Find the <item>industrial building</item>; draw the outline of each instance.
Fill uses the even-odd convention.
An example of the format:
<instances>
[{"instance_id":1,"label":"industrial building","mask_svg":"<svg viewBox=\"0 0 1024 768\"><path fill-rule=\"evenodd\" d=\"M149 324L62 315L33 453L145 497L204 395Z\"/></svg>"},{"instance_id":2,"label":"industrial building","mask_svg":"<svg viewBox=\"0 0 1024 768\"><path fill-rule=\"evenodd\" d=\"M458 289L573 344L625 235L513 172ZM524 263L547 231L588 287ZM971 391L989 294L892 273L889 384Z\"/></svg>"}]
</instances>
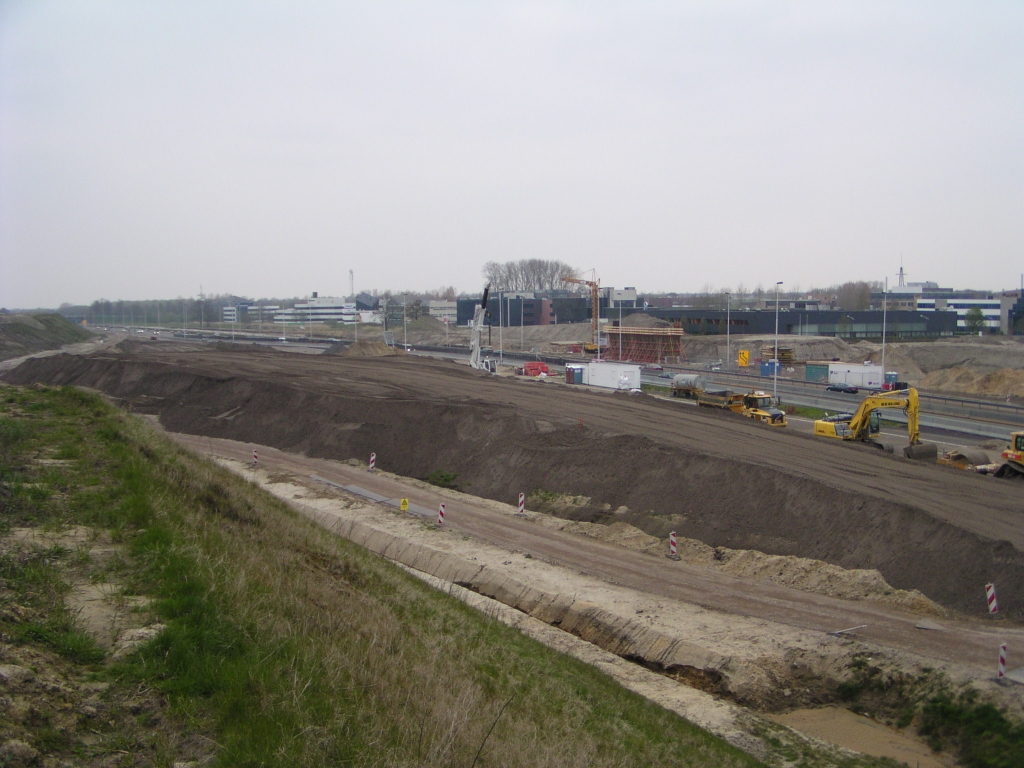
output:
<instances>
[{"instance_id":1,"label":"industrial building","mask_svg":"<svg viewBox=\"0 0 1024 768\"><path fill-rule=\"evenodd\" d=\"M313 292L311 298L303 303L298 303L293 307L280 310L274 315L274 322L279 324L288 323L317 323L336 322L354 324L356 320L356 304L345 299L336 297L319 297L317 292Z\"/></svg>"},{"instance_id":2,"label":"industrial building","mask_svg":"<svg viewBox=\"0 0 1024 768\"><path fill-rule=\"evenodd\" d=\"M883 312L879 310L851 311L814 309L810 310L781 310L778 314L778 332L787 335L831 336L849 339L882 338ZM767 310L744 310L736 311L671 308L667 309L647 309L646 315L667 321L670 325L692 335L726 335L728 328L730 334L746 334L769 335L775 332L776 312ZM953 312L941 311L923 312L895 310L886 313L886 334L890 339L952 336L956 333L958 316Z\"/></svg>"}]
</instances>

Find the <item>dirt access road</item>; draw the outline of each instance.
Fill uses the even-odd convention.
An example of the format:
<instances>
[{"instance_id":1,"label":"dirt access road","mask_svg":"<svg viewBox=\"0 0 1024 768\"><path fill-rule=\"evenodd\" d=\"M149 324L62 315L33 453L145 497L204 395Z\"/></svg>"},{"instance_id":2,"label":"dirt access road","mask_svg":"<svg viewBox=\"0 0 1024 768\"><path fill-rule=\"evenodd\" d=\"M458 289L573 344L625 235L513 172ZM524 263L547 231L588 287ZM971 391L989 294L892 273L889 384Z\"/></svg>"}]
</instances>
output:
<instances>
[{"instance_id":1,"label":"dirt access road","mask_svg":"<svg viewBox=\"0 0 1024 768\"><path fill-rule=\"evenodd\" d=\"M461 489L475 495L513 503L520 490L589 496L590 503L566 513L597 521L623 520L659 537L673 530L711 545L812 558L849 568L877 568L895 588L916 589L949 608L976 614L984 611L984 583L996 582L1005 611L1016 618L1024 617L1024 489L1015 483L886 456L873 449L757 425L732 414L687 408L655 398L492 376L453 363L413 357L347 359L334 356L295 355L262 349L133 343L121 351L30 360L3 376L12 383L50 382L84 385L124 399L140 411L156 414L167 430L252 442L314 457L344 459L377 453L379 466L400 475L423 478L438 470L456 475Z\"/></svg>"},{"instance_id":2,"label":"dirt access road","mask_svg":"<svg viewBox=\"0 0 1024 768\"><path fill-rule=\"evenodd\" d=\"M173 439L198 453L251 463L254 446L259 452L260 466L272 474L283 471L308 480L313 475L341 485L356 486L391 500L407 498L411 504L433 512L442 501L447 504L445 528L480 540L620 587L697 606L712 611L785 625L824 637L827 632L866 624L855 635L863 641L953 665L971 667L973 677L991 676L993 649L1007 640L1024 649L1024 629L970 619L939 619L940 631L915 630L921 615L869 601L848 601L762 582L736 578L711 569L626 550L613 544L542 526L495 509L493 503L462 494L454 501L452 495L414 484L389 474L374 473L333 461L307 457L249 443L172 433Z\"/></svg>"}]
</instances>

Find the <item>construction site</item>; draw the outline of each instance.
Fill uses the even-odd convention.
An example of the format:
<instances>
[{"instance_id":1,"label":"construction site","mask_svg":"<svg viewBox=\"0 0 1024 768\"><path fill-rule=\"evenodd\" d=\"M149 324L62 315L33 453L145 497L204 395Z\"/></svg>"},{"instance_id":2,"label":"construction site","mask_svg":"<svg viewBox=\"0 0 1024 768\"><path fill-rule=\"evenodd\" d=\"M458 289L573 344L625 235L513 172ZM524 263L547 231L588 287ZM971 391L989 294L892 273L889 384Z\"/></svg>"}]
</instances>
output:
<instances>
[{"instance_id":1,"label":"construction site","mask_svg":"<svg viewBox=\"0 0 1024 768\"><path fill-rule=\"evenodd\" d=\"M683 684L702 698L676 711L737 744L754 743L743 711L800 722L844 701L839 693L868 653L886 676L941 674L944 686L967 687L1024 716L1023 689L992 682L994 651L1002 642L1024 649L1024 529L1020 524L1021 485L789 429L779 429L717 409L694 408L674 398L572 385L560 377L496 375L481 325L475 337L448 340L470 346L470 360L420 356L372 339L323 347L135 340L117 334L73 351L6 363L5 383L84 386L157 423L178 441L242 473L258 449L261 483L332 530L442 582L463 587ZM679 329L624 326L610 333L604 357L651 364L711 359L726 352L721 341L686 337ZM566 344L585 343L588 325L531 329L533 338L504 329L504 349L537 349L543 330L548 351L566 355ZM901 367L919 360L917 381L947 371L942 365L970 344L890 346ZM870 358L865 345L821 338L789 339L784 351L795 359ZM420 521L446 502L446 538ZM1006 354L974 344L975 360L1006 365ZM985 589L997 584L1001 622L991 622ZM761 356L771 340L744 337L731 342ZM411 330L408 346L438 341L429 330ZM882 697L869 704L884 723L893 704ZM903 744L923 765L940 765L914 744ZM387 508L401 496L410 511ZM847 716L833 710L830 728Z\"/></svg>"}]
</instances>

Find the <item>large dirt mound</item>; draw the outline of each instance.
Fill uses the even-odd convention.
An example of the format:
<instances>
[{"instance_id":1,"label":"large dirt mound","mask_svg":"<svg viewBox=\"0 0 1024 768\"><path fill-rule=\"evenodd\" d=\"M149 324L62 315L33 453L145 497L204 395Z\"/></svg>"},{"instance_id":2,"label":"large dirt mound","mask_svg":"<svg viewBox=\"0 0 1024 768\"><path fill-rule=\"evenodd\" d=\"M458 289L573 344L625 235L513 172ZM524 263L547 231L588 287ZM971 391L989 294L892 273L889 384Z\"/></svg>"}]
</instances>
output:
<instances>
[{"instance_id":1,"label":"large dirt mound","mask_svg":"<svg viewBox=\"0 0 1024 768\"><path fill-rule=\"evenodd\" d=\"M925 374L946 368L963 367L979 373L989 373L1004 369L1024 370L1024 343L1005 338L975 337L919 343L900 343L887 346L887 368L890 350L904 355L910 360Z\"/></svg>"},{"instance_id":2,"label":"large dirt mound","mask_svg":"<svg viewBox=\"0 0 1024 768\"><path fill-rule=\"evenodd\" d=\"M326 350L324 354L336 354L342 357L387 357L407 354L404 350L388 345L381 341L365 341L361 340L346 346L334 345Z\"/></svg>"},{"instance_id":3,"label":"large dirt mound","mask_svg":"<svg viewBox=\"0 0 1024 768\"><path fill-rule=\"evenodd\" d=\"M683 346L686 357L690 362L700 362L710 360L725 359L730 348L733 355L742 348L749 351L751 360L759 358L763 347L774 345L774 336L737 335L733 334L728 345L725 336L704 336L688 335L683 338ZM802 336L787 335L780 337L780 347L793 348L796 361L840 359L845 362L863 362L867 353L859 344L851 344L842 339L830 337Z\"/></svg>"},{"instance_id":4,"label":"large dirt mound","mask_svg":"<svg viewBox=\"0 0 1024 768\"><path fill-rule=\"evenodd\" d=\"M961 366L935 371L924 376L919 383L922 388L932 391L991 396L1024 396L1024 370L1004 369L989 373L982 374Z\"/></svg>"},{"instance_id":5,"label":"large dirt mound","mask_svg":"<svg viewBox=\"0 0 1024 768\"><path fill-rule=\"evenodd\" d=\"M93 337L91 333L80 326L74 324L59 314L0 314L0 361L45 350L61 348L62 345L85 341Z\"/></svg>"},{"instance_id":6,"label":"large dirt mound","mask_svg":"<svg viewBox=\"0 0 1024 768\"><path fill-rule=\"evenodd\" d=\"M634 313L623 318L622 322L622 326L627 327L662 328L672 327L670 323L664 320L642 313Z\"/></svg>"},{"instance_id":7,"label":"large dirt mound","mask_svg":"<svg viewBox=\"0 0 1024 768\"><path fill-rule=\"evenodd\" d=\"M947 607L983 612L983 584L996 581L1010 613L1024 616L1024 535L1020 526L1020 493L1014 484L961 471L885 457L872 449L821 441L813 436L764 428L726 413L715 413L645 396L619 397L561 386L505 380L449 363L414 357L345 358L256 350L249 354L197 351L184 355L173 345L152 344L127 354L65 355L28 361L2 377L18 385L38 382L87 386L121 398L138 410L159 415L162 424L174 431L254 442L312 456L344 460L376 454L381 468L409 477L426 477L437 471L458 474L460 487L478 496L508 501L535 489L590 500L571 513L585 522L625 522L658 539L673 531L713 547L824 561L848 569L876 569L894 589L916 589Z\"/></svg>"}]
</instances>

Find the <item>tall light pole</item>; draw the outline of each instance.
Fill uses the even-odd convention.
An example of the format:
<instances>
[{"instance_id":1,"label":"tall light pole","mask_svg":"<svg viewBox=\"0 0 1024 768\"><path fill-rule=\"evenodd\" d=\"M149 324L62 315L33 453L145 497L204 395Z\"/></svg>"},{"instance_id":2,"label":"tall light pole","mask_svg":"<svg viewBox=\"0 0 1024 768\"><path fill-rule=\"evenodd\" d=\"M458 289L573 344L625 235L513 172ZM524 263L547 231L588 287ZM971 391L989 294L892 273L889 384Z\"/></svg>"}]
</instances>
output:
<instances>
[{"instance_id":1,"label":"tall light pole","mask_svg":"<svg viewBox=\"0 0 1024 768\"><path fill-rule=\"evenodd\" d=\"M883 371L882 370L883 376L881 384L884 391L886 388L885 351L886 335L887 292L887 278L886 276L883 298L883 317L882 340L882 353L881 360Z\"/></svg>"},{"instance_id":2,"label":"tall light pole","mask_svg":"<svg viewBox=\"0 0 1024 768\"><path fill-rule=\"evenodd\" d=\"M731 331L730 316L731 304L731 295L730 291L725 293L727 300L727 349L726 368L728 371L728 367L731 363Z\"/></svg>"},{"instance_id":3,"label":"tall light pole","mask_svg":"<svg viewBox=\"0 0 1024 768\"><path fill-rule=\"evenodd\" d=\"M503 292L499 290L499 366L503 364Z\"/></svg>"},{"instance_id":4,"label":"tall light pole","mask_svg":"<svg viewBox=\"0 0 1024 768\"><path fill-rule=\"evenodd\" d=\"M520 297L521 301L521 351L523 351L524 345L524 324L525 302L525 298L522 294Z\"/></svg>"},{"instance_id":5,"label":"tall light pole","mask_svg":"<svg viewBox=\"0 0 1024 768\"><path fill-rule=\"evenodd\" d=\"M407 335L406 307L407 297L407 291L403 295L403 348L408 352Z\"/></svg>"},{"instance_id":6,"label":"tall light pole","mask_svg":"<svg viewBox=\"0 0 1024 768\"><path fill-rule=\"evenodd\" d=\"M622 359L622 345L621 341L622 333L622 306L621 293L620 297L617 302L619 311L619 334L618 332L619 343L618 358L621 363ZM635 306L635 300L634 303Z\"/></svg>"},{"instance_id":7,"label":"tall light pole","mask_svg":"<svg viewBox=\"0 0 1024 768\"><path fill-rule=\"evenodd\" d=\"M779 292L782 281L776 282L776 307L775 330L775 358L773 364L773 399L778 403L777 390L777 385L779 362L778 346L779 344Z\"/></svg>"}]
</instances>

